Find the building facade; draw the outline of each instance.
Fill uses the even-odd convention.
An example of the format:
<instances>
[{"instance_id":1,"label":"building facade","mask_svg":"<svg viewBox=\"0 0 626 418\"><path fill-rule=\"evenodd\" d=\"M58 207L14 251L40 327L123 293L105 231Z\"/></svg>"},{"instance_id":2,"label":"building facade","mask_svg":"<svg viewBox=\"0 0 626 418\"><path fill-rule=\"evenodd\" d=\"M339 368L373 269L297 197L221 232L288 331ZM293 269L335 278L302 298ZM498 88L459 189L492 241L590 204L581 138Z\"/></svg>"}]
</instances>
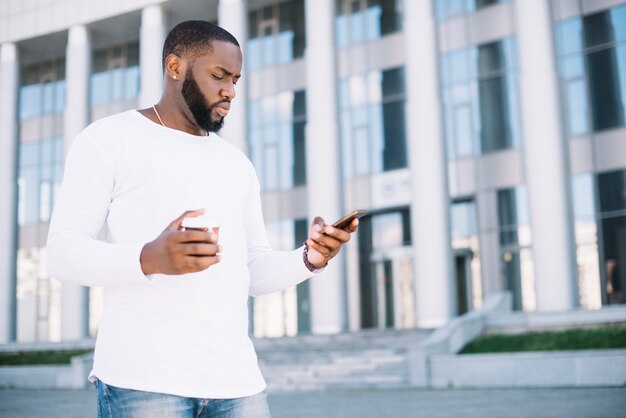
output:
<instances>
[{"instance_id":1,"label":"building facade","mask_svg":"<svg viewBox=\"0 0 626 418\"><path fill-rule=\"evenodd\" d=\"M626 301L626 0L113 0L108 2L30 0L0 4L0 343L72 340L95 336L102 307L102 291L59 282L47 274L45 245L49 220L62 179L64 156L74 137L91 121L127 109L147 107L159 100L162 85L161 48L167 32L181 20L204 19L225 27L239 39L244 51L243 76L222 136L244 150L255 165L261 183L264 212L270 239L275 249L292 249L305 240L312 217L321 214L329 223L351 209L368 209L371 214L325 275L285 291L250 300L250 329L258 337L351 331L367 328L433 328L479 306L487 296L507 289L512 292L515 309L527 311L594 309Z\"/></svg>"}]
</instances>

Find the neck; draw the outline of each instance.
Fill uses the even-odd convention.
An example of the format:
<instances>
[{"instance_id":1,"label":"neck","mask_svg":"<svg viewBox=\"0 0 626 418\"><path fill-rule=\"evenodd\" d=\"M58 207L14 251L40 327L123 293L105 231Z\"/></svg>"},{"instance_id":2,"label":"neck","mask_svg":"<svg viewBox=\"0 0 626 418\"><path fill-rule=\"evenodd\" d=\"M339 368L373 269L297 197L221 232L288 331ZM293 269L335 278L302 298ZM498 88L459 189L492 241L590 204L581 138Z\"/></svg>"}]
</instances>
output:
<instances>
[{"instance_id":1,"label":"neck","mask_svg":"<svg viewBox=\"0 0 626 418\"><path fill-rule=\"evenodd\" d=\"M177 106L173 105L162 99L162 100L155 104L156 114L156 122L166 127L182 131L192 135L201 136L209 136L208 132L198 127L191 116L180 110ZM151 107L149 110L154 111ZM160 116L160 121L158 117L158 116Z\"/></svg>"}]
</instances>

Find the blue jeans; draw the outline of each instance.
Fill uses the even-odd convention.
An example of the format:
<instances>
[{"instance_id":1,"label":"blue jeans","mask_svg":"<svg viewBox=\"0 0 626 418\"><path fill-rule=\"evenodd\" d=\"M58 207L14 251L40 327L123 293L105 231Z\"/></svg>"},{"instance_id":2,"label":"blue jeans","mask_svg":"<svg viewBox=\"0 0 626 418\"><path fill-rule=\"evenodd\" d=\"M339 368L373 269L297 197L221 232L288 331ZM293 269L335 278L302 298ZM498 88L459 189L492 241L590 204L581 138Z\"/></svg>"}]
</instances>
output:
<instances>
[{"instance_id":1,"label":"blue jeans","mask_svg":"<svg viewBox=\"0 0 626 418\"><path fill-rule=\"evenodd\" d=\"M98 418L156 418L160 417L169 418L271 418L267 402L266 391L252 396L232 399L207 399L182 397L173 395L118 388L96 380Z\"/></svg>"}]
</instances>

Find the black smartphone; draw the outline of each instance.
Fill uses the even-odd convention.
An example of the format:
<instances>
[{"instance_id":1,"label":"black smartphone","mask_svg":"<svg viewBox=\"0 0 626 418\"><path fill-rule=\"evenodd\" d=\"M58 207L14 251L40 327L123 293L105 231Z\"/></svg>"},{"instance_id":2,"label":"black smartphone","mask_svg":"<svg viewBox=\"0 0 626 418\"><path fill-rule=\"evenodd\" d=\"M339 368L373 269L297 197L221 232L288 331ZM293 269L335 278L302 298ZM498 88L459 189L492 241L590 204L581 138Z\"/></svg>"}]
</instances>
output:
<instances>
[{"instance_id":1,"label":"black smartphone","mask_svg":"<svg viewBox=\"0 0 626 418\"><path fill-rule=\"evenodd\" d=\"M367 210L354 210L335 222L332 226L336 228L343 229L347 228L351 224L354 219L358 219L368 214Z\"/></svg>"}]
</instances>

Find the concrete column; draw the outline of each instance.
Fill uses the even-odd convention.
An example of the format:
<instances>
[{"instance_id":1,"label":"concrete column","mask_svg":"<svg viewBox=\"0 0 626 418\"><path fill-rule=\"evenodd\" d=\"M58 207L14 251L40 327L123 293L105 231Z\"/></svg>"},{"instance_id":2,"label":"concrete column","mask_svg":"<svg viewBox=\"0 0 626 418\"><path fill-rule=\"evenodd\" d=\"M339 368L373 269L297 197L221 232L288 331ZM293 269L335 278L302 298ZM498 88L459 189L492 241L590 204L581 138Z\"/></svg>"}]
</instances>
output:
<instances>
[{"instance_id":1,"label":"concrete column","mask_svg":"<svg viewBox=\"0 0 626 418\"><path fill-rule=\"evenodd\" d=\"M74 139L86 126L89 121L89 82L91 63L91 48L90 35L86 26L78 25L69 29L66 59L66 107L64 117L64 145L66 153ZM72 283L62 282L62 307L61 318L62 340L69 341L88 337L88 288Z\"/></svg>"},{"instance_id":2,"label":"concrete column","mask_svg":"<svg viewBox=\"0 0 626 418\"><path fill-rule=\"evenodd\" d=\"M146 7L142 11L142 16L140 32L140 60L141 86L138 107L143 108L149 107L158 102L161 97L163 82L162 52L166 34L165 16L162 5L159 4Z\"/></svg>"},{"instance_id":3,"label":"concrete column","mask_svg":"<svg viewBox=\"0 0 626 418\"><path fill-rule=\"evenodd\" d=\"M542 311L571 309L574 305L574 285L576 273L569 188L567 152L560 122L558 86L553 44L551 19L548 0L521 1L514 1L520 68L521 107L523 124L526 179L528 188L537 297L537 309Z\"/></svg>"},{"instance_id":4,"label":"concrete column","mask_svg":"<svg viewBox=\"0 0 626 418\"><path fill-rule=\"evenodd\" d=\"M331 223L342 216L341 190L343 182L340 167L340 154L338 120L338 109L335 92L337 87L334 39L334 12L335 0L305 0L306 36L307 44L305 53L307 78L306 101L307 110L306 153L308 212L311 220L314 216L322 216L327 223ZM312 279L310 283L311 309L311 324L313 333L336 333L346 329L345 264L345 250L331 262L323 276Z\"/></svg>"},{"instance_id":5,"label":"concrete column","mask_svg":"<svg viewBox=\"0 0 626 418\"><path fill-rule=\"evenodd\" d=\"M431 1L407 1L405 5L405 29L404 33L406 49L408 147L412 195L411 214L414 261L417 323L419 327L436 327L446 323L453 314L454 299L449 224L449 200L447 182L447 166L441 118L438 76L438 54L436 38L437 29Z\"/></svg>"},{"instance_id":6,"label":"concrete column","mask_svg":"<svg viewBox=\"0 0 626 418\"><path fill-rule=\"evenodd\" d=\"M16 264L17 230L17 133L18 124L17 111L19 79L19 69L18 50L16 45L12 43L5 43L0 46L0 232L0 287L0 344L16 340Z\"/></svg>"},{"instance_id":7,"label":"concrete column","mask_svg":"<svg viewBox=\"0 0 626 418\"><path fill-rule=\"evenodd\" d=\"M224 127L219 134L226 140L235 145L244 152L247 152L247 137L248 133L247 106L248 101L247 92L247 75L245 74L246 62L244 53L243 60L242 77L238 82L236 88L236 98L232 103L229 115L226 117ZM242 49L242 53L245 52L245 46L248 35L247 5L245 0L219 0L218 9L218 25L230 32L238 41Z\"/></svg>"}]
</instances>

